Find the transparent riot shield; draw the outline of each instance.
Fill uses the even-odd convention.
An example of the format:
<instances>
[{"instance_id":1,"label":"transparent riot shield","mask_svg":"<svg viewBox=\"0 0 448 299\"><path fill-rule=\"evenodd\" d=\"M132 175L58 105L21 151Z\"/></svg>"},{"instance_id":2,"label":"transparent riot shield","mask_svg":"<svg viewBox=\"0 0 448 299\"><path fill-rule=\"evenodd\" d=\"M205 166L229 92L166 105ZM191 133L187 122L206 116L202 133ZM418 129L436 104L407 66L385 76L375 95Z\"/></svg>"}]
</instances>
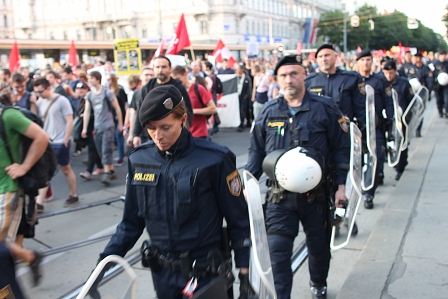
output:
<instances>
[{"instance_id":1,"label":"transparent riot shield","mask_svg":"<svg viewBox=\"0 0 448 299\"><path fill-rule=\"evenodd\" d=\"M258 180L253 177L251 173L244 171L243 173L243 177L248 205L252 245L251 249L250 270L250 280L253 287L260 299L276 299L277 297L274 286L274 284L271 263L266 231L265 222L260 189Z\"/></svg>"},{"instance_id":2,"label":"transparent riot shield","mask_svg":"<svg viewBox=\"0 0 448 299\"><path fill-rule=\"evenodd\" d=\"M393 88L392 91L392 95L394 110L394 115L392 127L390 132L387 132L387 142L386 146L387 150L388 165L393 168L399 161L402 149L403 149L404 140L402 128L402 110L399 105L399 101L398 94ZM389 136L390 133L393 136Z\"/></svg>"},{"instance_id":3,"label":"transparent riot shield","mask_svg":"<svg viewBox=\"0 0 448 299\"><path fill-rule=\"evenodd\" d=\"M342 248L348 244L351 236L359 206L361 202L362 194L361 186L362 176L362 134L358 128L354 123L350 123L350 137L351 141L350 158L350 167L347 176L345 191L348 202L345 208L336 208L335 213L338 220L339 224L334 224L332 228L331 241L330 245L332 250L336 250Z\"/></svg>"},{"instance_id":4,"label":"transparent riot shield","mask_svg":"<svg viewBox=\"0 0 448 299\"><path fill-rule=\"evenodd\" d=\"M406 126L405 143L407 145L411 139L415 137L415 132L420 124L421 119L422 121L423 114L425 107L424 99L428 98L429 93L427 87L421 86L415 94L411 101L406 109L403 114L403 124Z\"/></svg>"},{"instance_id":5,"label":"transparent riot shield","mask_svg":"<svg viewBox=\"0 0 448 299\"><path fill-rule=\"evenodd\" d=\"M423 105L419 115L420 121L423 117L423 114L426 108L428 100L430 96L430 92L429 91L426 87L422 85L417 92L417 93L422 100Z\"/></svg>"},{"instance_id":6,"label":"transparent riot shield","mask_svg":"<svg viewBox=\"0 0 448 299\"><path fill-rule=\"evenodd\" d=\"M362 188L364 191L368 190L372 188L374 184L376 165L377 161L376 148L376 115L375 108L374 89L369 85L365 85L366 95L366 139L368 152L364 153L364 161L362 181Z\"/></svg>"},{"instance_id":7,"label":"transparent riot shield","mask_svg":"<svg viewBox=\"0 0 448 299\"><path fill-rule=\"evenodd\" d=\"M100 262L92 273L82 289L76 298L77 299L91 298L87 295L93 285L95 281L100 275L104 275L104 273L101 273L108 263L113 263L120 264L114 267L123 267L126 273L127 273L127 277L118 276L113 280L117 279L114 284L109 284L105 287L100 287L99 290L102 298L115 299L136 299L136 275L134 271L127 261L121 257L116 255L110 255L105 258ZM109 270L113 272L113 269Z\"/></svg>"}]
</instances>

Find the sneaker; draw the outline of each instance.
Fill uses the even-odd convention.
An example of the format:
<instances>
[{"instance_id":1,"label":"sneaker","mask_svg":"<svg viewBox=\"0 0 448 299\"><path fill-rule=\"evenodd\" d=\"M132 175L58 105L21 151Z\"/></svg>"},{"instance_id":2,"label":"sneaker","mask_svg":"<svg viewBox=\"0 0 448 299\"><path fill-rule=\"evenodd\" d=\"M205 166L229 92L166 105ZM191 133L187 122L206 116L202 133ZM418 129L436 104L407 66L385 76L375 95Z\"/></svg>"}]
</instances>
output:
<instances>
[{"instance_id":1,"label":"sneaker","mask_svg":"<svg viewBox=\"0 0 448 299\"><path fill-rule=\"evenodd\" d=\"M50 185L47 190L46 196L45 197L45 201L51 201L53 198L52 190L51 185Z\"/></svg>"},{"instance_id":2,"label":"sneaker","mask_svg":"<svg viewBox=\"0 0 448 299\"><path fill-rule=\"evenodd\" d=\"M43 213L44 211L44 206L37 203L36 204L36 209L37 213Z\"/></svg>"},{"instance_id":3,"label":"sneaker","mask_svg":"<svg viewBox=\"0 0 448 299\"><path fill-rule=\"evenodd\" d=\"M39 283L42 276L41 269L40 264L41 266L42 258L42 254L36 251L33 251L35 257L33 262L29 265L32 273L33 282L33 286L36 287Z\"/></svg>"},{"instance_id":4,"label":"sneaker","mask_svg":"<svg viewBox=\"0 0 448 299\"><path fill-rule=\"evenodd\" d=\"M77 157L81 155L82 154L82 150L78 150L73 153L73 157Z\"/></svg>"},{"instance_id":5,"label":"sneaker","mask_svg":"<svg viewBox=\"0 0 448 299\"><path fill-rule=\"evenodd\" d=\"M87 180L90 180L91 178L91 174L87 171L83 171L85 172L82 172L79 174L81 178L83 178Z\"/></svg>"},{"instance_id":6,"label":"sneaker","mask_svg":"<svg viewBox=\"0 0 448 299\"><path fill-rule=\"evenodd\" d=\"M92 175L95 176L102 175L104 172L105 171L101 168L97 168L96 170L92 172Z\"/></svg>"},{"instance_id":7,"label":"sneaker","mask_svg":"<svg viewBox=\"0 0 448 299\"><path fill-rule=\"evenodd\" d=\"M114 165L114 166L119 167L120 167L124 165L124 161L122 160L117 161Z\"/></svg>"},{"instance_id":8,"label":"sneaker","mask_svg":"<svg viewBox=\"0 0 448 299\"><path fill-rule=\"evenodd\" d=\"M103 173L100 180L101 180L101 182L107 186L110 184L111 177L111 173Z\"/></svg>"},{"instance_id":9,"label":"sneaker","mask_svg":"<svg viewBox=\"0 0 448 299\"><path fill-rule=\"evenodd\" d=\"M70 195L68 199L65 201L64 206L65 207L69 207L75 205L79 203L79 199L78 196L72 196Z\"/></svg>"},{"instance_id":10,"label":"sneaker","mask_svg":"<svg viewBox=\"0 0 448 299\"><path fill-rule=\"evenodd\" d=\"M113 180L117 179L117 176L114 170L111 170L110 173L110 179Z\"/></svg>"}]
</instances>

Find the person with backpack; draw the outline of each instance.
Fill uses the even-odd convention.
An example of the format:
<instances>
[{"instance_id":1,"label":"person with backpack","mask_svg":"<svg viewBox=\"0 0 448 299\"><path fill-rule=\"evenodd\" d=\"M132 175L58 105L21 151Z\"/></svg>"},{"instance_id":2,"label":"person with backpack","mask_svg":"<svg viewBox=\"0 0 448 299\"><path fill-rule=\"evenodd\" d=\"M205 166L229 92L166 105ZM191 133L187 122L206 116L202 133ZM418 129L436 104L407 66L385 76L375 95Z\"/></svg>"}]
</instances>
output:
<instances>
[{"instance_id":1,"label":"person with backpack","mask_svg":"<svg viewBox=\"0 0 448 299\"><path fill-rule=\"evenodd\" d=\"M213 101L212 95L208 92L204 86L195 82L194 83L189 81L185 67L181 66L177 66L173 68L171 75L174 79L180 80L187 91L190 98L193 109L194 118L192 123L189 129L193 137L207 139L208 135L207 122L207 116L213 115L216 111L216 107Z\"/></svg>"},{"instance_id":2,"label":"person with backpack","mask_svg":"<svg viewBox=\"0 0 448 299\"><path fill-rule=\"evenodd\" d=\"M15 279L14 263L12 261L11 256L16 260L21 260L29 263L33 276L33 282L36 286L41 278L40 268L40 264L42 257L40 253L31 251L23 248L14 243L22 215L22 208L24 201L24 192L18 178L23 177L41 157L44 153L48 145L49 138L45 131L26 117L18 110L12 108L11 96L4 91L0 95L0 130L5 133L6 144L4 138L0 138L0 270L0 289L8 285L12 288L16 299L24 298ZM31 140L31 144L23 161L20 164L20 147L22 135ZM11 153L8 153L7 147L9 147ZM11 154L13 161L9 160Z\"/></svg>"},{"instance_id":3,"label":"person with backpack","mask_svg":"<svg viewBox=\"0 0 448 299\"><path fill-rule=\"evenodd\" d=\"M31 111L36 114L38 113L36 97L30 92L26 90L26 80L24 76L16 72L12 77L12 86L13 92L11 96L12 103L14 106L18 106L26 109Z\"/></svg>"},{"instance_id":4,"label":"person with backpack","mask_svg":"<svg viewBox=\"0 0 448 299\"><path fill-rule=\"evenodd\" d=\"M51 145L56 155L58 164L66 179L69 190L69 196L64 204L66 208L80 203L77 194L76 177L70 165L70 154L71 138L73 126L73 111L69 100L65 97L52 91L49 81L44 78L39 78L34 83L34 91L40 98L38 102L38 106L39 116L42 120L44 124L44 131L49 135ZM48 187L39 190L39 195L37 201L38 212L43 212L44 209L43 204Z\"/></svg>"},{"instance_id":5,"label":"person with backpack","mask_svg":"<svg viewBox=\"0 0 448 299\"><path fill-rule=\"evenodd\" d=\"M118 120L117 129L120 134L123 130L123 124L122 113L117 99L114 93L105 87L101 85L102 75L96 71L92 71L89 78L89 82L91 86L91 90L86 96L82 137L87 138L87 130L90 119L91 107L93 108L94 116L94 140L104 168L104 172L101 177L101 182L107 186L110 184L110 180L116 178L113 168L113 152L115 128L114 115L114 109Z\"/></svg>"}]
</instances>

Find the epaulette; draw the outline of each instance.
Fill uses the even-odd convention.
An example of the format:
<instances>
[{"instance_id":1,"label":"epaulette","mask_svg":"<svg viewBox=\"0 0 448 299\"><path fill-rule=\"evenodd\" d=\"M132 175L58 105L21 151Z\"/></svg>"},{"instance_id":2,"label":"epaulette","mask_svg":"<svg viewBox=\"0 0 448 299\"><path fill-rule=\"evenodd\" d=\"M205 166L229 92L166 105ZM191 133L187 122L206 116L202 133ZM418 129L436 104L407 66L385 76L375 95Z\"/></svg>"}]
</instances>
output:
<instances>
[{"instance_id":1,"label":"epaulette","mask_svg":"<svg viewBox=\"0 0 448 299\"><path fill-rule=\"evenodd\" d=\"M318 72L314 72L312 73L311 73L308 75L307 76L305 79L306 82L307 80L316 76L320 74Z\"/></svg>"},{"instance_id":2,"label":"epaulette","mask_svg":"<svg viewBox=\"0 0 448 299\"><path fill-rule=\"evenodd\" d=\"M333 108L337 107L332 98L327 96L322 96L314 94L315 93L308 92L308 96L309 95L311 100L314 100L323 104L333 109Z\"/></svg>"},{"instance_id":3,"label":"epaulette","mask_svg":"<svg viewBox=\"0 0 448 299\"><path fill-rule=\"evenodd\" d=\"M129 151L127 155L128 157L135 152L142 149L145 149L154 147L155 145L154 141L150 140L150 141L144 143L136 147L135 147L130 151Z\"/></svg>"},{"instance_id":4,"label":"epaulette","mask_svg":"<svg viewBox=\"0 0 448 299\"><path fill-rule=\"evenodd\" d=\"M231 151L226 147L222 146L213 142L208 141L204 139L199 138L195 138L194 141L196 147L214 152L218 152L220 154L225 155L229 153Z\"/></svg>"}]
</instances>

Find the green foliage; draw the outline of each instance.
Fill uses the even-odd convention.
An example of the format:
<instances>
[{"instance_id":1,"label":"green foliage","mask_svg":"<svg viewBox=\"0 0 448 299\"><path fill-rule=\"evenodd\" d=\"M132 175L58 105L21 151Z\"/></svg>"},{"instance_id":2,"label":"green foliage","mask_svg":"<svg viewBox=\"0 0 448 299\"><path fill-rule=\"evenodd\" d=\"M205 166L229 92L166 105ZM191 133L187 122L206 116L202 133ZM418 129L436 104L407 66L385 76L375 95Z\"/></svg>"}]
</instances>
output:
<instances>
[{"instance_id":1,"label":"green foliage","mask_svg":"<svg viewBox=\"0 0 448 299\"><path fill-rule=\"evenodd\" d=\"M379 12L376 7L365 4L355 12L360 17L360 26L355 28L350 26L349 16L347 16L347 44L348 50L352 50L356 49L358 45L362 48L379 49L389 49L400 42L405 46L415 47L419 50L436 51L447 48L447 43L441 36L425 26L419 21L419 28L411 30L407 28L407 17L404 13L397 11L388 14ZM344 12L337 10L322 14L317 26L319 27L318 37L328 38L330 42L339 45L342 49L343 37L343 32ZM442 19L447 25L447 33L448 31L448 13L446 13ZM374 20L374 30L369 30L369 20ZM448 12L448 4L446 8Z\"/></svg>"}]
</instances>

